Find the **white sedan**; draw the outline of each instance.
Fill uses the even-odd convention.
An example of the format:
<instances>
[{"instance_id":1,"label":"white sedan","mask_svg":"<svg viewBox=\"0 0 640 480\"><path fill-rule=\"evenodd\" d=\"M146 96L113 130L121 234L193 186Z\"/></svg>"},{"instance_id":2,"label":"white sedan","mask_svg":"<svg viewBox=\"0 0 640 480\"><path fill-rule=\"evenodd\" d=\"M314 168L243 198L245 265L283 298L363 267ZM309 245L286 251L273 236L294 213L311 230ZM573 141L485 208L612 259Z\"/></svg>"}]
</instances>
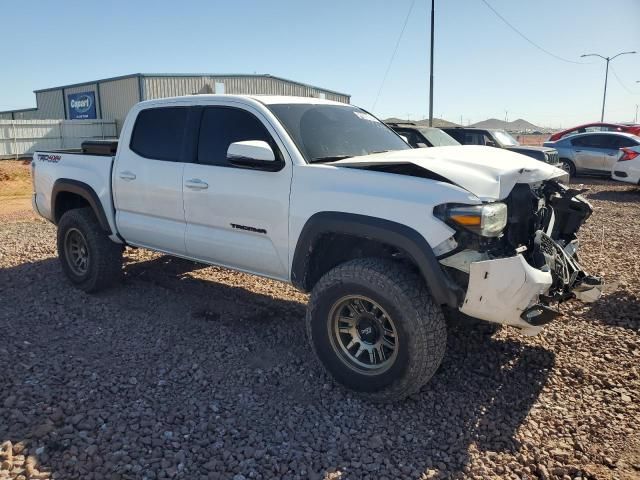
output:
<instances>
[{"instance_id":1,"label":"white sedan","mask_svg":"<svg viewBox=\"0 0 640 480\"><path fill-rule=\"evenodd\" d=\"M640 185L640 146L620 148L620 155L617 161L612 168L612 179L625 182L631 183L636 185Z\"/></svg>"}]
</instances>

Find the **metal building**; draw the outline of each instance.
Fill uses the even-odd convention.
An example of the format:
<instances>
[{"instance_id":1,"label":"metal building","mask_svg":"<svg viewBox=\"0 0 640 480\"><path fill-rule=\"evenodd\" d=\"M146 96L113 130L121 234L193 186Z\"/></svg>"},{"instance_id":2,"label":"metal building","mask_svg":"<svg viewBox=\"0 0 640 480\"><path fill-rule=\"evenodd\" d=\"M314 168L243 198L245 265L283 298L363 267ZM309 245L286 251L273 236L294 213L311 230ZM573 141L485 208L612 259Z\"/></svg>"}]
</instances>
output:
<instances>
[{"instance_id":1,"label":"metal building","mask_svg":"<svg viewBox=\"0 0 640 480\"><path fill-rule=\"evenodd\" d=\"M350 95L269 75L215 74L139 74L129 75L38 90L34 90L37 108L22 109L0 112L0 120L57 119L94 119L115 120L119 129L130 108L139 101L167 97L200 93L289 95L322 98L349 103Z\"/></svg>"}]
</instances>

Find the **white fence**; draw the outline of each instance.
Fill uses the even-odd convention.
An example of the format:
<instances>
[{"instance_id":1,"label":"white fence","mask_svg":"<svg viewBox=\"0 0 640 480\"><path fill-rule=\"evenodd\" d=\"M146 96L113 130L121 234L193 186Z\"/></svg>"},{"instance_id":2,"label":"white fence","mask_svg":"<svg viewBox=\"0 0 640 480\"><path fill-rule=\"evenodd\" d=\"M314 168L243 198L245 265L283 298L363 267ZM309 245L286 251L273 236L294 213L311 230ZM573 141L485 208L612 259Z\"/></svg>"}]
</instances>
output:
<instances>
[{"instance_id":1,"label":"white fence","mask_svg":"<svg viewBox=\"0 0 640 480\"><path fill-rule=\"evenodd\" d=\"M36 150L51 150L80 148L82 142L91 139L95 140L99 139L116 138L116 121L96 120L0 120L0 159L30 155Z\"/></svg>"}]
</instances>

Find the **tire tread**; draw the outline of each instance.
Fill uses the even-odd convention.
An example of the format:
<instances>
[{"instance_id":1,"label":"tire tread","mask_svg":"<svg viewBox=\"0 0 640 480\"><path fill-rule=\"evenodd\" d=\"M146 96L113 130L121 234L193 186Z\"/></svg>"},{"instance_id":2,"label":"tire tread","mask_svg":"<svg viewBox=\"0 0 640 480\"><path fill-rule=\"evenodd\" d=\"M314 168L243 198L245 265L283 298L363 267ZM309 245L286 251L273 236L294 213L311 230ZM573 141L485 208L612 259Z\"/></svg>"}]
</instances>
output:
<instances>
[{"instance_id":1,"label":"tire tread","mask_svg":"<svg viewBox=\"0 0 640 480\"><path fill-rule=\"evenodd\" d=\"M306 318L306 332L317 359L318 353L312 338L312 325L314 312L324 292L329 286L349 281L366 279L370 286L389 295L391 300L406 312L411 328L417 330L412 332L410 344L411 352L409 365L405 374L385 389L375 392L362 393L366 398L382 402L397 401L417 392L433 375L442 361L446 347L446 325L442 311L433 301L423 280L407 267L391 260L378 258L360 258L339 265L325 274L315 286L310 297Z\"/></svg>"},{"instance_id":2,"label":"tire tread","mask_svg":"<svg viewBox=\"0 0 640 480\"><path fill-rule=\"evenodd\" d=\"M64 213L58 225L58 254L64 270L67 275L77 287L87 293L97 292L112 286L120 281L122 274L122 246L110 240L100 225L91 208L86 207L70 210ZM79 282L73 279L73 275L69 271L64 258L64 232L70 226L78 226L83 233L89 246L93 249L91 261L93 265L89 277Z\"/></svg>"}]
</instances>

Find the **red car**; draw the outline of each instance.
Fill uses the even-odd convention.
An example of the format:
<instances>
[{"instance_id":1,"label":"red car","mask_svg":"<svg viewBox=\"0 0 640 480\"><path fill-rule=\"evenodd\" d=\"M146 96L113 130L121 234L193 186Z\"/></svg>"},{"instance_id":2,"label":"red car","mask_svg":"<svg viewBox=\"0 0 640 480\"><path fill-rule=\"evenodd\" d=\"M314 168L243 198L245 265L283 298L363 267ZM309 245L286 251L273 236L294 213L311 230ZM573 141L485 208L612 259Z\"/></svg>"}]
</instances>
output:
<instances>
[{"instance_id":1,"label":"red car","mask_svg":"<svg viewBox=\"0 0 640 480\"><path fill-rule=\"evenodd\" d=\"M548 141L556 141L564 137L580 133L606 131L625 132L640 136L640 125L634 124L620 124L596 122L577 126L572 128L554 133L549 139Z\"/></svg>"}]
</instances>

